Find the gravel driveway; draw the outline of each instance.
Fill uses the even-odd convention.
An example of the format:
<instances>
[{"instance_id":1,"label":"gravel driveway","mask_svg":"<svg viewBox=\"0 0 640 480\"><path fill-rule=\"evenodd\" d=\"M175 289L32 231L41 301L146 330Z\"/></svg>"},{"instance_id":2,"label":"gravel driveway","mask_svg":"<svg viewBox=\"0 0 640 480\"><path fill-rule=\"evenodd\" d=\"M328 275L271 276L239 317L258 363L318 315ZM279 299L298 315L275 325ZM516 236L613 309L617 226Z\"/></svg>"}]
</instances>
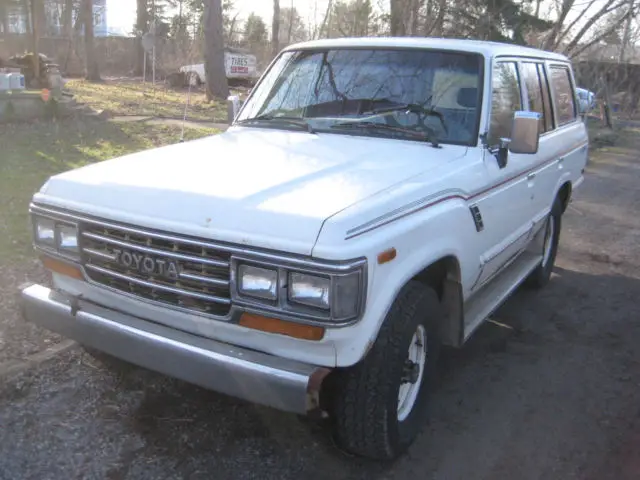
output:
<instances>
[{"instance_id":1,"label":"gravel driveway","mask_svg":"<svg viewBox=\"0 0 640 480\"><path fill-rule=\"evenodd\" d=\"M22 374L0 380L0 479L236 479L472 479L540 479L623 480L640 478L640 216L640 133L629 145L598 153L588 169L587 179L565 216L557 268L549 287L537 293L524 290L517 292L463 350L445 354L440 385L433 398L431 423L407 455L391 466L370 463L338 453L325 429L300 421L297 417L250 405L148 372L132 368L114 372L74 348Z\"/></svg>"}]
</instances>

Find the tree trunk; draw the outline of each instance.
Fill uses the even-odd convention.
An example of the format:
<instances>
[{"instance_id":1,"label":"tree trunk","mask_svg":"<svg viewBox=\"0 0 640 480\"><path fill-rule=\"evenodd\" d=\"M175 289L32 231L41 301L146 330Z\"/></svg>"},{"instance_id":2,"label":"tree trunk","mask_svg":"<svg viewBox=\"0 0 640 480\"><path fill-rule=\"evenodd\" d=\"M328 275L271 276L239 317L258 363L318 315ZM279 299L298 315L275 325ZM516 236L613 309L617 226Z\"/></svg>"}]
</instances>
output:
<instances>
[{"instance_id":1,"label":"tree trunk","mask_svg":"<svg viewBox=\"0 0 640 480\"><path fill-rule=\"evenodd\" d=\"M272 54L274 58L280 52L279 42L280 13L279 0L273 0L273 9L272 32Z\"/></svg>"},{"instance_id":2,"label":"tree trunk","mask_svg":"<svg viewBox=\"0 0 640 480\"><path fill-rule=\"evenodd\" d=\"M562 0L561 7L558 17L555 24L543 45L543 49L547 50L551 50L555 47L557 42L557 38L562 29L564 23L568 14L572 8L576 0Z\"/></svg>"},{"instance_id":3,"label":"tree trunk","mask_svg":"<svg viewBox=\"0 0 640 480\"><path fill-rule=\"evenodd\" d=\"M323 34L327 28L327 24L330 22L332 15L331 16L332 6L332 0L328 0L327 6L324 17L319 29L316 30L316 35L314 35L314 39L321 38ZM331 27L327 30L331 31Z\"/></svg>"},{"instance_id":4,"label":"tree trunk","mask_svg":"<svg viewBox=\"0 0 640 480\"><path fill-rule=\"evenodd\" d=\"M31 0L22 0L21 4L23 12L23 16L25 23L25 29L27 34L31 35L33 32L32 26L31 7Z\"/></svg>"},{"instance_id":5,"label":"tree trunk","mask_svg":"<svg viewBox=\"0 0 640 480\"><path fill-rule=\"evenodd\" d=\"M39 46L41 20L38 14L39 10L38 2L43 0L31 0L30 4L31 18L32 45L33 57L33 64L34 78L36 82L39 82L40 76Z\"/></svg>"},{"instance_id":6,"label":"tree trunk","mask_svg":"<svg viewBox=\"0 0 640 480\"><path fill-rule=\"evenodd\" d=\"M4 4L0 4L0 25L2 32L3 35L6 35L8 32L8 15L7 6L3 3Z\"/></svg>"},{"instance_id":7,"label":"tree trunk","mask_svg":"<svg viewBox=\"0 0 640 480\"><path fill-rule=\"evenodd\" d=\"M629 43L630 37L631 25L633 18L633 8L634 0L629 0L629 10L630 12L626 20L619 55L618 62L624 62L625 52L626 48Z\"/></svg>"},{"instance_id":8,"label":"tree trunk","mask_svg":"<svg viewBox=\"0 0 640 480\"><path fill-rule=\"evenodd\" d=\"M205 49L206 95L208 100L216 99L225 101L229 95L228 81L226 75L225 66L224 43L224 33L221 0L205 0L204 7L204 27Z\"/></svg>"},{"instance_id":9,"label":"tree trunk","mask_svg":"<svg viewBox=\"0 0 640 480\"><path fill-rule=\"evenodd\" d=\"M142 46L142 35L148 32L149 24L149 16L147 0L137 0L136 25L136 29L138 32L139 37L137 41L137 63L135 71L135 75L142 76L144 67L144 62L145 52Z\"/></svg>"},{"instance_id":10,"label":"tree trunk","mask_svg":"<svg viewBox=\"0 0 640 480\"><path fill-rule=\"evenodd\" d=\"M418 36L419 32L420 12L424 4L424 0L413 0L412 7L412 13L411 20L412 18L411 28L411 32L410 32L412 36Z\"/></svg>"},{"instance_id":11,"label":"tree trunk","mask_svg":"<svg viewBox=\"0 0 640 480\"><path fill-rule=\"evenodd\" d=\"M402 0L390 0L390 24L391 36L404 36L406 33L406 31L403 19Z\"/></svg>"},{"instance_id":12,"label":"tree trunk","mask_svg":"<svg viewBox=\"0 0 640 480\"><path fill-rule=\"evenodd\" d=\"M71 39L73 35L73 8L74 4L73 0L65 0L64 8L63 13L63 33L66 39Z\"/></svg>"},{"instance_id":13,"label":"tree trunk","mask_svg":"<svg viewBox=\"0 0 640 480\"><path fill-rule=\"evenodd\" d=\"M293 0L291 2L290 10L288 30L287 41L287 45L291 45L291 41L293 26L294 14L295 12L294 7Z\"/></svg>"},{"instance_id":14,"label":"tree trunk","mask_svg":"<svg viewBox=\"0 0 640 480\"><path fill-rule=\"evenodd\" d=\"M432 24L429 33L427 34L437 36L439 37L444 35L444 26L446 17L447 9L447 4L446 0L439 0L437 16Z\"/></svg>"},{"instance_id":15,"label":"tree trunk","mask_svg":"<svg viewBox=\"0 0 640 480\"><path fill-rule=\"evenodd\" d=\"M82 11L83 11L84 25L85 54L86 58L86 79L90 81L97 82L101 81L98 62L95 54L94 43L94 23L93 0L83 0Z\"/></svg>"}]
</instances>

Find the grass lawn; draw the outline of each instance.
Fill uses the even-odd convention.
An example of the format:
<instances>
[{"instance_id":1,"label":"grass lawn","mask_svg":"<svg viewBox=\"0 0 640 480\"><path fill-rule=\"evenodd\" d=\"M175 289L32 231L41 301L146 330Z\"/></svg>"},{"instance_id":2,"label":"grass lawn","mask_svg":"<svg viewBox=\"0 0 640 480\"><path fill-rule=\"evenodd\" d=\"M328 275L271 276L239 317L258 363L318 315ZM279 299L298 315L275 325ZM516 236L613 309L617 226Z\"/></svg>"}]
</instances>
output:
<instances>
[{"instance_id":1,"label":"grass lawn","mask_svg":"<svg viewBox=\"0 0 640 480\"><path fill-rule=\"evenodd\" d=\"M115 115L133 115L182 118L188 97L188 90L167 88L164 84L156 84L155 90L149 82L145 84L135 80L107 80L103 83L93 83L75 79L69 81L66 85L66 89L73 93L77 101L88 105L97 110L106 110ZM226 104L218 102L207 103L203 88L191 90L190 104L187 114L188 119L198 121L225 122L227 118Z\"/></svg>"},{"instance_id":2,"label":"grass lawn","mask_svg":"<svg viewBox=\"0 0 640 480\"><path fill-rule=\"evenodd\" d=\"M28 209L31 197L51 175L87 164L154 147L179 142L180 128L176 126L152 125L141 122L112 122L80 118L55 123L5 124L0 126L0 205L0 268L15 266L33 257ZM190 128L185 130L185 141L217 132L212 129L196 129Z\"/></svg>"}]
</instances>

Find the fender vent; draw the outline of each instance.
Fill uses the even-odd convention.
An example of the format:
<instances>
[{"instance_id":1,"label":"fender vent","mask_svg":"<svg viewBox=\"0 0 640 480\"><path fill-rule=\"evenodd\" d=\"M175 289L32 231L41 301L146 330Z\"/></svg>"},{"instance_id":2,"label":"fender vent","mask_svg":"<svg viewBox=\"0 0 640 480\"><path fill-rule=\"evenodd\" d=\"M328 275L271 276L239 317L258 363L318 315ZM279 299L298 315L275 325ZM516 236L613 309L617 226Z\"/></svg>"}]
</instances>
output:
<instances>
[{"instance_id":1,"label":"fender vent","mask_svg":"<svg viewBox=\"0 0 640 480\"><path fill-rule=\"evenodd\" d=\"M481 214L477 205L472 205L470 208L471 213L474 221L477 232L481 232L484 228L483 221Z\"/></svg>"}]
</instances>

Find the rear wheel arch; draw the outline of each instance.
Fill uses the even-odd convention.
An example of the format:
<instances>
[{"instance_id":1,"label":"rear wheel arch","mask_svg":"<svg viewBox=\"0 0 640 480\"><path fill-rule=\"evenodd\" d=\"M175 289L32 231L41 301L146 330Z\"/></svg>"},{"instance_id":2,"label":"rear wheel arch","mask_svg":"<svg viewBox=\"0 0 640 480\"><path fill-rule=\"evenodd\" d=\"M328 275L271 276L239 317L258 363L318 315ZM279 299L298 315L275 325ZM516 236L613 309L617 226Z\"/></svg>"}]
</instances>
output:
<instances>
[{"instance_id":1,"label":"rear wheel arch","mask_svg":"<svg viewBox=\"0 0 640 480\"><path fill-rule=\"evenodd\" d=\"M568 206L571 199L572 189L572 185L570 181L565 181L559 189L554 200L557 198L560 202L563 214L565 212Z\"/></svg>"}]
</instances>

